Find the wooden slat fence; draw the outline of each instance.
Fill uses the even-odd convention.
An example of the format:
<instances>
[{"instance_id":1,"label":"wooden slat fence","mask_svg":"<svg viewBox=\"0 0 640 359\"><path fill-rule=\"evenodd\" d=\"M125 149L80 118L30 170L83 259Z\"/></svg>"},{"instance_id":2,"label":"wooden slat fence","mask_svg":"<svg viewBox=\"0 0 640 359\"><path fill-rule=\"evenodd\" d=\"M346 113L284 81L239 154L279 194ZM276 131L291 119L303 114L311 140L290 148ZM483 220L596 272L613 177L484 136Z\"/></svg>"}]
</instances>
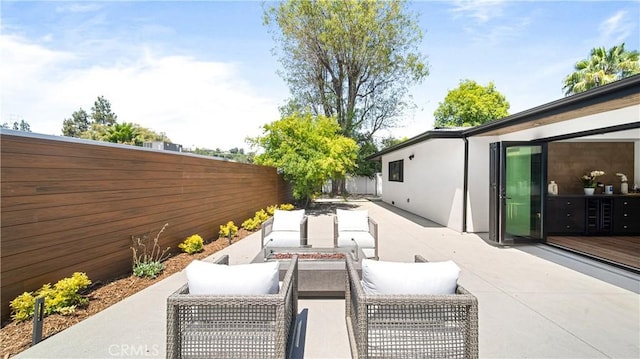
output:
<instances>
[{"instance_id":1,"label":"wooden slat fence","mask_svg":"<svg viewBox=\"0 0 640 359\"><path fill-rule=\"evenodd\" d=\"M188 236L199 233L205 240L216 238L220 225L232 220L238 225L257 211L270 205L292 202L291 191L275 168L226 161L194 155L59 137L31 134L3 129L0 133L1 190L0 194L1 312L3 321L9 317L9 301L25 291L32 291L47 283L53 283L77 271L86 272L92 281L110 279L131 271L132 262L131 237L150 233L154 236L166 222L167 228L160 238L160 246L174 248Z\"/></svg>"}]
</instances>

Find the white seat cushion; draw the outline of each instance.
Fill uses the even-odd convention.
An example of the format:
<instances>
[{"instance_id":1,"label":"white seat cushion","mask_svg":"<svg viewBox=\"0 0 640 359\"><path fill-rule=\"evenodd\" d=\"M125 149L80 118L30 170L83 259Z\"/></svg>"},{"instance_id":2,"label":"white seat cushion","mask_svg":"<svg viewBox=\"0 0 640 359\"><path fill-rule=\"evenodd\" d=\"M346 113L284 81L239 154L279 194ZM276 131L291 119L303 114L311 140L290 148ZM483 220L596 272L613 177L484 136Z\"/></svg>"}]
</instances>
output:
<instances>
[{"instance_id":1,"label":"white seat cushion","mask_svg":"<svg viewBox=\"0 0 640 359\"><path fill-rule=\"evenodd\" d=\"M375 248L362 248L362 252L363 252L366 258L374 258L376 257Z\"/></svg>"},{"instance_id":2,"label":"white seat cushion","mask_svg":"<svg viewBox=\"0 0 640 359\"><path fill-rule=\"evenodd\" d=\"M353 243L352 239L355 240L359 247L364 248L375 248L375 240L373 236L369 232L357 231L342 231L338 233L338 247L346 247L353 246Z\"/></svg>"},{"instance_id":3,"label":"white seat cushion","mask_svg":"<svg viewBox=\"0 0 640 359\"><path fill-rule=\"evenodd\" d=\"M337 209L336 212L338 223L338 232L347 231L369 231L368 218L368 210L360 210L352 211Z\"/></svg>"},{"instance_id":4,"label":"white seat cushion","mask_svg":"<svg viewBox=\"0 0 640 359\"><path fill-rule=\"evenodd\" d=\"M264 239L263 246L272 247L299 247L301 243L300 237L301 235L299 231L274 231L267 235Z\"/></svg>"},{"instance_id":5,"label":"white seat cushion","mask_svg":"<svg viewBox=\"0 0 640 359\"><path fill-rule=\"evenodd\" d=\"M302 219L304 218L305 210L294 210L290 211L280 210L274 210L274 217L272 228L273 231L295 231L299 232Z\"/></svg>"},{"instance_id":6,"label":"white seat cushion","mask_svg":"<svg viewBox=\"0 0 640 359\"><path fill-rule=\"evenodd\" d=\"M439 295L454 294L457 287L457 280L461 269L452 261L417 263L407 263L378 261L367 259L363 259L362 264L362 282L365 292L369 294Z\"/></svg>"},{"instance_id":7,"label":"white seat cushion","mask_svg":"<svg viewBox=\"0 0 640 359\"><path fill-rule=\"evenodd\" d=\"M185 268L190 294L209 295L247 295L276 294L279 290L279 264L277 261L260 263L237 265L232 266L212 263L198 260L194 260Z\"/></svg>"}]
</instances>

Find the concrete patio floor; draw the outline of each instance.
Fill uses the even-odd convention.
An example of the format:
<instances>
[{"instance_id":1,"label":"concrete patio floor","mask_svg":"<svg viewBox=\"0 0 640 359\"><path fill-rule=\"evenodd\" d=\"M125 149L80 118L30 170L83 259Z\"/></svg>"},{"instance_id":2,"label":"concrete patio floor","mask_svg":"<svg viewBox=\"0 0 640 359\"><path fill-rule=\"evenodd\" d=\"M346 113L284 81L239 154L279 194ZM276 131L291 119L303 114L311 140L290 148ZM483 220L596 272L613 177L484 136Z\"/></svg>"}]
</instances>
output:
<instances>
[{"instance_id":1,"label":"concrete patio floor","mask_svg":"<svg viewBox=\"0 0 640 359\"><path fill-rule=\"evenodd\" d=\"M640 276L541 245L532 245L501 248L489 245L477 234L461 234L377 201L359 200L355 201L317 204L318 209L309 211L309 243L316 247L332 247L332 214L336 206L366 209L379 224L379 254L381 260L410 262L417 253L432 261L453 259L462 269L459 283L476 296L479 302L479 346L481 358L640 358ZM187 281L181 271L21 353L19 358L102 358L165 357L166 297ZM350 354L344 315L344 299L301 299L298 306L306 325L303 340L304 358L349 358ZM213 257L229 254L231 264L249 263L260 249L260 233L254 234L217 253Z\"/></svg>"}]
</instances>

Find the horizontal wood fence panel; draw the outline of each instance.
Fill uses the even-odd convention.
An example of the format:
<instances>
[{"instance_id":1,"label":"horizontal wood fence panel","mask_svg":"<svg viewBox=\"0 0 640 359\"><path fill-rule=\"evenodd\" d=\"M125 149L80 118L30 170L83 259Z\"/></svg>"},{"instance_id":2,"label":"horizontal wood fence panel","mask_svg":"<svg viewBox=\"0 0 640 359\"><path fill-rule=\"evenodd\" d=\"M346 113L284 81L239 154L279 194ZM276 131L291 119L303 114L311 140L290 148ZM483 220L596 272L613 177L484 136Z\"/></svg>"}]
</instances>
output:
<instances>
[{"instance_id":1,"label":"horizontal wood fence panel","mask_svg":"<svg viewBox=\"0 0 640 359\"><path fill-rule=\"evenodd\" d=\"M28 195L8 197L3 201L2 210L9 208L15 210L42 208L47 208L63 199L65 203L73 205L92 203L99 201L106 204L112 201L119 201L134 198L161 201L165 196L178 195L211 196L232 196L243 192L240 190L220 190L216 187L210 186L210 190L205 190L206 184L197 186L155 187L149 188L127 189L123 189L107 191L91 191L55 194L41 193L32 195Z\"/></svg>"},{"instance_id":2,"label":"horizontal wood fence panel","mask_svg":"<svg viewBox=\"0 0 640 359\"><path fill-rule=\"evenodd\" d=\"M86 273L92 281L103 281L130 273L132 264L132 237L148 234L152 239L164 224L169 223L159 242L162 248L170 247L172 253L178 253L177 245L190 235L198 234L208 241L217 238L220 225L232 221L239 226L257 211L271 205L292 202L290 187L277 172L275 168L225 161L215 158L74 139L0 130L0 189L1 315L3 320L10 316L8 302L23 292L36 290L46 283L53 283L77 271Z\"/></svg>"},{"instance_id":3,"label":"horizontal wood fence panel","mask_svg":"<svg viewBox=\"0 0 640 359\"><path fill-rule=\"evenodd\" d=\"M172 190L164 193L160 190L153 191L149 190L141 190L115 193L117 198L113 200L112 195L96 194L82 198L81 194L73 195L57 195L55 199L47 195L39 196L44 197L42 203L35 201L38 196L25 196L24 200L31 200L32 207L16 201L15 210L7 210L3 220L5 229L11 230L14 225L33 223L34 221L41 222L53 219L74 218L99 213L103 214L113 211L119 212L126 211L142 211L146 214L150 207L161 208L168 207L178 210L195 206L201 206L197 202L205 201L222 202L244 206L244 200L238 200L238 197L242 196L246 189L240 191L219 191L219 195L214 191L203 191L193 192ZM74 204L54 206L60 203L68 196ZM144 197L133 197L142 193L147 195ZM96 201L100 201L101 206L95 206ZM12 202L8 197L6 202Z\"/></svg>"}]
</instances>

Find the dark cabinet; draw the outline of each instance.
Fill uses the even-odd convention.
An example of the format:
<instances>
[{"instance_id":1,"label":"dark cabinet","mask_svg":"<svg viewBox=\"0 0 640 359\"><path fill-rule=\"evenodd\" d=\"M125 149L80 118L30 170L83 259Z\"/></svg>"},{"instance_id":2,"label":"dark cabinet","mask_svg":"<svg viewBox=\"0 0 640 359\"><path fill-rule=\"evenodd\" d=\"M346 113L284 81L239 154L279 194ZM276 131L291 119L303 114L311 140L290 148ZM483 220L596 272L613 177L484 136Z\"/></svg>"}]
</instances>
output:
<instances>
[{"instance_id":1,"label":"dark cabinet","mask_svg":"<svg viewBox=\"0 0 640 359\"><path fill-rule=\"evenodd\" d=\"M587 197L586 200L587 214L586 212L587 220L587 234L594 235L610 235L613 230L613 198L609 198L595 197L591 198Z\"/></svg>"},{"instance_id":2,"label":"dark cabinet","mask_svg":"<svg viewBox=\"0 0 640 359\"><path fill-rule=\"evenodd\" d=\"M613 229L614 233L622 235L640 235L640 197L618 197L614 199L614 206L613 210L614 212Z\"/></svg>"},{"instance_id":3,"label":"dark cabinet","mask_svg":"<svg viewBox=\"0 0 640 359\"><path fill-rule=\"evenodd\" d=\"M569 197L556 196L549 197L548 201L546 222L548 234L558 234L569 235L573 234L577 235L585 232L585 203L584 198L578 197Z\"/></svg>"},{"instance_id":4,"label":"dark cabinet","mask_svg":"<svg viewBox=\"0 0 640 359\"><path fill-rule=\"evenodd\" d=\"M640 235L640 197L626 196L548 196L545 225L547 235L619 235L623 236L630 235Z\"/></svg>"}]
</instances>

